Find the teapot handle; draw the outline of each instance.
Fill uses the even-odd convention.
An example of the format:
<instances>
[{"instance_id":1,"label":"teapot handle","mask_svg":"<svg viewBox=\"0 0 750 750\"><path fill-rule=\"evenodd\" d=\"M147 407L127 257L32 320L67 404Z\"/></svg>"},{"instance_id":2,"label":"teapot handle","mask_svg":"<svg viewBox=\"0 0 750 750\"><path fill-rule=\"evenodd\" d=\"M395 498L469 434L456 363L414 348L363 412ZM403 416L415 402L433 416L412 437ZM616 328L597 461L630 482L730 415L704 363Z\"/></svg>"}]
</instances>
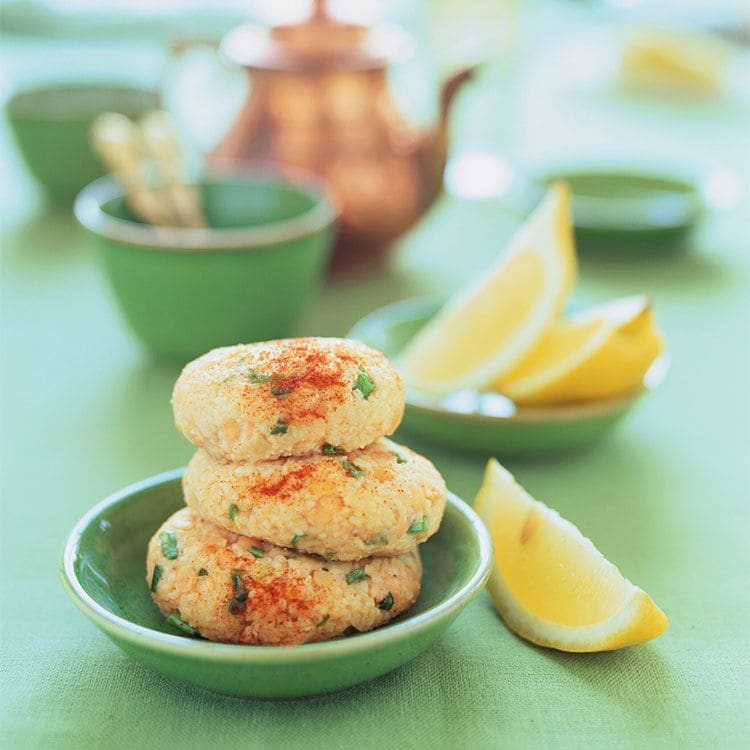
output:
<instances>
[{"instance_id":1,"label":"teapot handle","mask_svg":"<svg viewBox=\"0 0 750 750\"><path fill-rule=\"evenodd\" d=\"M247 95L248 80L244 70L228 66L219 54L220 36L181 37L171 41L168 46L169 59L162 87L162 94L166 109L172 114L186 142L194 144L203 154L211 151L234 119Z\"/></svg>"}]
</instances>

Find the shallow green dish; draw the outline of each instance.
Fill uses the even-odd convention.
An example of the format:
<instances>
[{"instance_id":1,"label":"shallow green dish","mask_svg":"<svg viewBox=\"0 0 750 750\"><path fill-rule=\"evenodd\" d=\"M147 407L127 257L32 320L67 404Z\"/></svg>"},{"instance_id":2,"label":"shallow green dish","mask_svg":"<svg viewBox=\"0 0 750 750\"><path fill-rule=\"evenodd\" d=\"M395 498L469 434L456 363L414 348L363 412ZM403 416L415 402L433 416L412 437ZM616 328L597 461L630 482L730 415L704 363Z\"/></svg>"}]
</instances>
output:
<instances>
[{"instance_id":1,"label":"shallow green dish","mask_svg":"<svg viewBox=\"0 0 750 750\"><path fill-rule=\"evenodd\" d=\"M185 362L215 347L289 336L323 275L333 240L338 209L326 190L313 178L287 176L261 171L209 176L199 184L210 229L155 227L135 220L127 208L122 190L109 176L93 182L80 193L73 208L78 219L94 236L106 276L130 328L151 352Z\"/></svg>"},{"instance_id":2,"label":"shallow green dish","mask_svg":"<svg viewBox=\"0 0 750 750\"><path fill-rule=\"evenodd\" d=\"M126 653L158 672L204 688L237 695L259 697L289 697L318 694L340 689L380 676L415 657L442 634L483 587L490 572L492 553L490 539L481 521L465 503L450 493L441 529L421 548L424 571L422 593L414 607L391 623L375 631L333 641L298 646L264 647L221 644L183 636L166 623L151 600L145 579L145 553L148 540L164 519L183 504L180 480L184 470L173 470L125 488L96 505L74 527L64 548L61 573L65 589L79 609Z\"/></svg>"},{"instance_id":3,"label":"shallow green dish","mask_svg":"<svg viewBox=\"0 0 750 750\"><path fill-rule=\"evenodd\" d=\"M403 427L414 434L458 450L502 457L547 454L576 449L597 439L624 417L638 399L661 382L667 370L667 358L660 358L647 373L641 390L627 397L591 403L549 407L517 407L508 399L496 393L481 394L474 391L467 391L442 399L408 389ZM348 336L362 341L380 350L395 361L404 346L441 306L440 301L418 298L401 301L376 310L363 318L351 329Z\"/></svg>"},{"instance_id":4,"label":"shallow green dish","mask_svg":"<svg viewBox=\"0 0 750 750\"><path fill-rule=\"evenodd\" d=\"M159 106L159 96L156 91L115 84L90 82L77 84L55 83L23 89L15 93L5 104L6 115L20 150L30 170L54 201L69 204L85 185L107 172L89 145L89 132L92 120L103 111L116 111L135 118Z\"/></svg>"},{"instance_id":5,"label":"shallow green dish","mask_svg":"<svg viewBox=\"0 0 750 750\"><path fill-rule=\"evenodd\" d=\"M572 169L556 168L537 180L545 187L554 180L565 180L570 185L573 198L574 228L579 249L590 249L604 252L611 249L651 254L657 248L662 249L676 247L701 216L704 206L700 191L696 185L686 180L664 175L624 171L620 169Z\"/></svg>"}]
</instances>

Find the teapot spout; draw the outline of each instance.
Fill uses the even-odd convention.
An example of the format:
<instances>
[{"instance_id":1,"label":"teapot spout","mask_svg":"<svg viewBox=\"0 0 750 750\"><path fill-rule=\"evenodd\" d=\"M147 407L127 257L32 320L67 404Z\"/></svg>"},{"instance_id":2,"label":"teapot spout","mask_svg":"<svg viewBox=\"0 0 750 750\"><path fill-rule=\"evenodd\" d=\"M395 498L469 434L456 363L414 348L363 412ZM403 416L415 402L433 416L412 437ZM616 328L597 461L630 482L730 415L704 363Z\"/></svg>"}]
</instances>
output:
<instances>
[{"instance_id":1,"label":"teapot spout","mask_svg":"<svg viewBox=\"0 0 750 750\"><path fill-rule=\"evenodd\" d=\"M477 64L473 64L460 69L444 81L440 91L439 116L438 128L440 132L444 133L447 129L450 113L455 100L456 95L463 85L473 79L479 66Z\"/></svg>"}]
</instances>

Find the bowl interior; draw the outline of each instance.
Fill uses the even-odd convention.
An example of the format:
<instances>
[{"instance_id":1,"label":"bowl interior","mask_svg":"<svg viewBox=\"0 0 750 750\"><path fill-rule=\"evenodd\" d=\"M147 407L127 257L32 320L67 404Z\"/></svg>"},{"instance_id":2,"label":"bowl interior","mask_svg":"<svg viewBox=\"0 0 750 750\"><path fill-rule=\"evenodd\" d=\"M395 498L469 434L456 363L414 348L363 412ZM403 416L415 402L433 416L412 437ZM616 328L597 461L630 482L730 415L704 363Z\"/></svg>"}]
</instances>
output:
<instances>
[{"instance_id":1,"label":"bowl interior","mask_svg":"<svg viewBox=\"0 0 750 750\"><path fill-rule=\"evenodd\" d=\"M127 85L90 83L92 84L53 84L31 88L19 91L11 97L6 106L12 118L56 121L63 120L88 120L105 111L115 111L133 117L155 108L159 105L159 96L156 91Z\"/></svg>"},{"instance_id":2,"label":"bowl interior","mask_svg":"<svg viewBox=\"0 0 750 750\"><path fill-rule=\"evenodd\" d=\"M110 613L131 623L180 638L187 638L166 623L151 599L145 579L145 556L148 540L166 517L183 505L180 470L157 477L125 490L95 508L81 523L79 538L74 531L72 545L67 551L74 575L84 590L93 600ZM413 608L376 632L392 628L399 623L410 621L451 598L476 577L478 570L489 565L489 553L478 537L477 531L461 500L451 495L440 530L421 547L424 570L422 594ZM368 634L353 637L366 638Z\"/></svg>"},{"instance_id":3,"label":"bowl interior","mask_svg":"<svg viewBox=\"0 0 750 750\"><path fill-rule=\"evenodd\" d=\"M699 189L692 183L668 176L613 170L570 170L560 169L542 176L537 180L545 187L555 180L562 179L570 185L573 196L574 223L577 229L607 230L627 232L648 232L670 230L686 227L696 219L701 209Z\"/></svg>"},{"instance_id":4,"label":"bowl interior","mask_svg":"<svg viewBox=\"0 0 750 750\"><path fill-rule=\"evenodd\" d=\"M11 117L18 119L59 121L76 120L87 121L103 111L115 111L133 117L159 106L159 94L153 90L123 85L90 83L92 84L53 84L21 90L14 94L7 103L6 107Z\"/></svg>"},{"instance_id":5,"label":"bowl interior","mask_svg":"<svg viewBox=\"0 0 750 750\"><path fill-rule=\"evenodd\" d=\"M312 192L277 179L261 177L243 176L245 177L208 178L201 182L200 189L208 226L215 229L233 229L263 226L297 218L313 210L321 198ZM144 223L130 211L123 196L118 196L103 203L101 207L103 212L112 218L143 225Z\"/></svg>"}]
</instances>

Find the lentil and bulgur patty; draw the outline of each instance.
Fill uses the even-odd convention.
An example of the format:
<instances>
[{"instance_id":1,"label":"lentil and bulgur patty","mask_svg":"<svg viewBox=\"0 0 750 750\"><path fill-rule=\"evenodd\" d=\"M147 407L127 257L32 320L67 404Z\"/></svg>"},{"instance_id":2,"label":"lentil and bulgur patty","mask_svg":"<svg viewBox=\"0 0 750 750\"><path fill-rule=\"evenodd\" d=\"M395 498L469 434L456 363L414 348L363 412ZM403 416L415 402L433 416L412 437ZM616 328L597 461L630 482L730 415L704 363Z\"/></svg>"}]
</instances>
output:
<instances>
[{"instance_id":1,"label":"lentil and bulgur patty","mask_svg":"<svg viewBox=\"0 0 750 750\"><path fill-rule=\"evenodd\" d=\"M418 549L398 557L366 558L353 563L334 562L280 548L265 542L220 528L188 508L182 508L166 520L149 543L147 557L147 581L155 602L165 617L185 632L196 632L208 640L257 645L286 645L325 640L356 631L366 631L384 624L413 605L420 592L421 566Z\"/></svg>"},{"instance_id":2,"label":"lentil and bulgur patty","mask_svg":"<svg viewBox=\"0 0 750 750\"><path fill-rule=\"evenodd\" d=\"M403 415L405 395L403 382L395 368L383 354L357 341L332 338L296 338L214 349L186 366L177 381L172 400L176 425L187 439L218 458L229 461L255 461L319 453L327 443L347 451L358 450L380 437L394 433Z\"/></svg>"},{"instance_id":3,"label":"lentil and bulgur patty","mask_svg":"<svg viewBox=\"0 0 750 750\"><path fill-rule=\"evenodd\" d=\"M251 463L223 463L201 449L194 455L183 478L185 502L198 513L224 528L266 540L277 545L340 560L354 560L373 555L399 555L411 550L438 530L446 502L445 482L430 461L405 447L382 438L363 449L346 454L330 445L316 455Z\"/></svg>"}]
</instances>

